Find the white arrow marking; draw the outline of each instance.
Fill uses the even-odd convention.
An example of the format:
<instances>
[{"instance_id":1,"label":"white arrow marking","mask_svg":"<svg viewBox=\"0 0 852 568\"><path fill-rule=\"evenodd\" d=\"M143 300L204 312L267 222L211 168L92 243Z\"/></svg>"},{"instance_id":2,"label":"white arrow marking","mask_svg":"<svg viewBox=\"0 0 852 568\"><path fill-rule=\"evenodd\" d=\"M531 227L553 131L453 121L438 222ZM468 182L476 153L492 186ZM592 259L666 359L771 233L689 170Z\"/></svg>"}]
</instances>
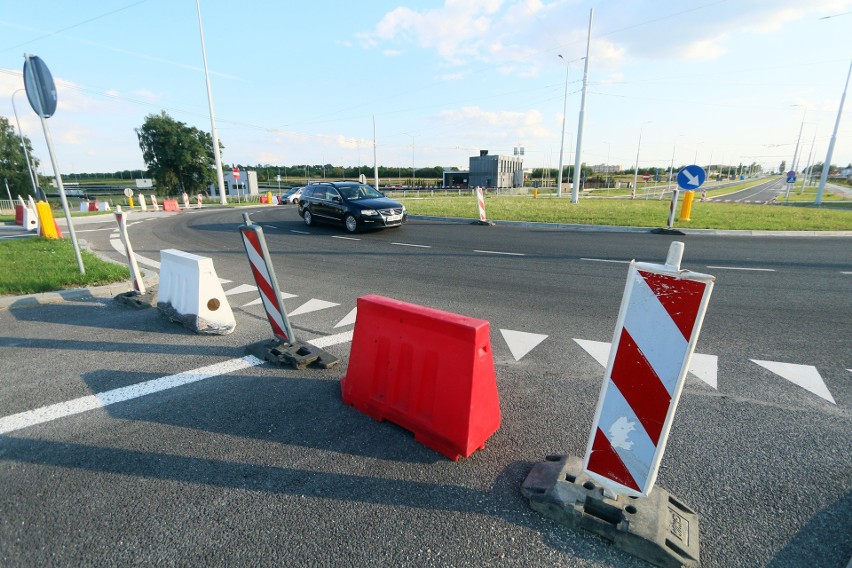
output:
<instances>
[{"instance_id":1,"label":"white arrow marking","mask_svg":"<svg viewBox=\"0 0 852 568\"><path fill-rule=\"evenodd\" d=\"M605 342L601 342L578 339L573 340L579 345L602 366L606 367L608 361L611 343Z\"/></svg>"},{"instance_id":2,"label":"white arrow marking","mask_svg":"<svg viewBox=\"0 0 852 568\"><path fill-rule=\"evenodd\" d=\"M263 299L259 298L241 306L242 307L246 307L261 304ZM282 299L286 299L298 297L296 295L283 292L280 293Z\"/></svg>"},{"instance_id":3,"label":"white arrow marking","mask_svg":"<svg viewBox=\"0 0 852 568\"><path fill-rule=\"evenodd\" d=\"M684 176L688 179L687 184L690 185L696 186L700 185L699 176L693 176L686 168L683 171Z\"/></svg>"},{"instance_id":4,"label":"white arrow marking","mask_svg":"<svg viewBox=\"0 0 852 568\"><path fill-rule=\"evenodd\" d=\"M548 337L547 335L537 334L519 331L499 329L510 350L515 360L518 361Z\"/></svg>"},{"instance_id":5,"label":"white arrow marking","mask_svg":"<svg viewBox=\"0 0 852 568\"><path fill-rule=\"evenodd\" d=\"M710 386L714 389L718 390L717 383L718 357L714 355L710 355L694 353L690 363L689 372L697 378ZM601 365L605 367L607 365L611 348L611 343L607 342L600 342L578 339L573 340L579 345Z\"/></svg>"},{"instance_id":6,"label":"white arrow marking","mask_svg":"<svg viewBox=\"0 0 852 568\"><path fill-rule=\"evenodd\" d=\"M814 366L792 364L779 362L755 360L750 360L783 378L836 405L836 403L824 382L818 371Z\"/></svg>"},{"instance_id":7,"label":"white arrow marking","mask_svg":"<svg viewBox=\"0 0 852 568\"><path fill-rule=\"evenodd\" d=\"M340 304L317 299L312 299L288 314L291 317L298 315L312 312L336 306Z\"/></svg>"},{"instance_id":8,"label":"white arrow marking","mask_svg":"<svg viewBox=\"0 0 852 568\"><path fill-rule=\"evenodd\" d=\"M257 290L256 286L245 284L243 284L225 292L225 296L249 292L253 292Z\"/></svg>"},{"instance_id":9,"label":"white arrow marking","mask_svg":"<svg viewBox=\"0 0 852 568\"><path fill-rule=\"evenodd\" d=\"M309 343L321 349L330 346L352 341L354 333L354 329L349 331L334 335L320 337L306 342Z\"/></svg>"},{"instance_id":10,"label":"white arrow marking","mask_svg":"<svg viewBox=\"0 0 852 568\"><path fill-rule=\"evenodd\" d=\"M344 326L354 324L356 321L357 307L351 310L343 319L334 326L336 328Z\"/></svg>"}]
</instances>

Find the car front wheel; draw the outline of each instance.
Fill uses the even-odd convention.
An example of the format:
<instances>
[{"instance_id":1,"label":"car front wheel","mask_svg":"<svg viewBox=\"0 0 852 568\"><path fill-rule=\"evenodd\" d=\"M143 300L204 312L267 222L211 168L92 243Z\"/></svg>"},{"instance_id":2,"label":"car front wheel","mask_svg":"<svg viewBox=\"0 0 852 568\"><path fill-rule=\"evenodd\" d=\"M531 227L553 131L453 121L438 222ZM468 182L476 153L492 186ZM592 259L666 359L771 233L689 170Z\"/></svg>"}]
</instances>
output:
<instances>
[{"instance_id":1,"label":"car front wheel","mask_svg":"<svg viewBox=\"0 0 852 568\"><path fill-rule=\"evenodd\" d=\"M311 226L313 222L311 211L306 209L303 213L303 217L304 221L307 226Z\"/></svg>"},{"instance_id":2,"label":"car front wheel","mask_svg":"<svg viewBox=\"0 0 852 568\"><path fill-rule=\"evenodd\" d=\"M346 216L344 222L345 222L345 226L348 232L352 233L356 232L358 228L356 219L351 214Z\"/></svg>"}]
</instances>

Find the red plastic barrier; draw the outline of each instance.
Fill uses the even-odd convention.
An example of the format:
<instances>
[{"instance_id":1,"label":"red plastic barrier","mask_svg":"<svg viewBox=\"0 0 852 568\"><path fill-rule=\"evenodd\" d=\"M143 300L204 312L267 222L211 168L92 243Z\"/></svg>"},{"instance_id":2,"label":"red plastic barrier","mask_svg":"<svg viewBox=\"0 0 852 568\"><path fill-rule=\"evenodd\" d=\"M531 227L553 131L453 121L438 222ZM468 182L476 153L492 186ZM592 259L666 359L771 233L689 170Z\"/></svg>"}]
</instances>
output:
<instances>
[{"instance_id":1,"label":"red plastic barrier","mask_svg":"<svg viewBox=\"0 0 852 568\"><path fill-rule=\"evenodd\" d=\"M171 199L165 199L163 202L163 211L169 211L180 212L180 209L177 200Z\"/></svg>"},{"instance_id":2,"label":"red plastic barrier","mask_svg":"<svg viewBox=\"0 0 852 568\"><path fill-rule=\"evenodd\" d=\"M19 204L15 204L15 225L24 225L24 217L25 207Z\"/></svg>"},{"instance_id":3,"label":"red plastic barrier","mask_svg":"<svg viewBox=\"0 0 852 568\"><path fill-rule=\"evenodd\" d=\"M483 448L486 440L500 427L500 410L491 345L489 322L374 295L358 297L356 322L347 373L340 381L343 401L379 421L387 420L413 432L416 440L455 461L460 456L469 457L475 450Z\"/></svg>"},{"instance_id":4,"label":"red plastic barrier","mask_svg":"<svg viewBox=\"0 0 852 568\"><path fill-rule=\"evenodd\" d=\"M266 195L261 195L260 198L260 203L262 204L266 204L268 203L268 199Z\"/></svg>"},{"instance_id":5,"label":"red plastic barrier","mask_svg":"<svg viewBox=\"0 0 852 568\"><path fill-rule=\"evenodd\" d=\"M88 203L88 211L91 212L97 212L98 210L98 206L97 202L91 201L89 202Z\"/></svg>"}]
</instances>

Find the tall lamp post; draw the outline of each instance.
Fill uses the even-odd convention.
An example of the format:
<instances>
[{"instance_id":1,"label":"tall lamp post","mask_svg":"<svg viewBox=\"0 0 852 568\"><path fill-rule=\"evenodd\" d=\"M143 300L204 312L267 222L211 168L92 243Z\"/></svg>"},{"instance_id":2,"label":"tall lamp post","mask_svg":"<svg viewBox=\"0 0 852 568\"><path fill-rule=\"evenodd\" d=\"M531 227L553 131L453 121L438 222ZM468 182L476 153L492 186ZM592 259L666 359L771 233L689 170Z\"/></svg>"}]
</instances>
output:
<instances>
[{"instance_id":1,"label":"tall lamp post","mask_svg":"<svg viewBox=\"0 0 852 568\"><path fill-rule=\"evenodd\" d=\"M12 93L11 100L21 142L27 165L29 175L32 185L35 198L39 198L39 193L37 183L35 179L27 147L22 132L13 96L19 92L25 92L25 89L18 89Z\"/></svg>"},{"instance_id":2,"label":"tall lamp post","mask_svg":"<svg viewBox=\"0 0 852 568\"><path fill-rule=\"evenodd\" d=\"M593 7L590 12L589 24L587 38L587 46L584 67L583 85L582 89L581 100L578 122L577 141L575 155L574 180L572 190L572 203L578 203L579 189L582 176L581 167L581 152L584 123L585 103L587 89L589 66L589 59L591 35L593 16Z\"/></svg>"},{"instance_id":3,"label":"tall lamp post","mask_svg":"<svg viewBox=\"0 0 852 568\"><path fill-rule=\"evenodd\" d=\"M645 121L640 127L639 139L638 141L636 158L634 172L634 176L633 183L631 191L631 199L635 199L636 195L636 189L638 177L638 167L639 155L641 146L642 132L644 125L649 123L653 121Z\"/></svg>"},{"instance_id":4,"label":"tall lamp post","mask_svg":"<svg viewBox=\"0 0 852 568\"><path fill-rule=\"evenodd\" d=\"M833 132L830 141L826 157L821 174L815 204L821 205L825 185L826 183L837 135L850 78L852 74L852 62L851 62L844 89L840 102Z\"/></svg>"},{"instance_id":5,"label":"tall lamp post","mask_svg":"<svg viewBox=\"0 0 852 568\"><path fill-rule=\"evenodd\" d=\"M559 166L557 180L557 197L562 197L563 162L565 129L567 108L567 93L569 73L570 68L566 60L566 73L563 104L563 115L561 137L559 159ZM559 58L564 60L564 58L561 54L557 54Z\"/></svg>"},{"instance_id":6,"label":"tall lamp post","mask_svg":"<svg viewBox=\"0 0 852 568\"><path fill-rule=\"evenodd\" d=\"M197 0L197 8L201 45L208 99L209 110L211 125L211 132L217 178L218 188L220 196L220 203L224 205L227 203L220 149L218 135L215 123L215 118L213 104L212 93L209 76L204 39L200 7L200 0Z\"/></svg>"}]
</instances>

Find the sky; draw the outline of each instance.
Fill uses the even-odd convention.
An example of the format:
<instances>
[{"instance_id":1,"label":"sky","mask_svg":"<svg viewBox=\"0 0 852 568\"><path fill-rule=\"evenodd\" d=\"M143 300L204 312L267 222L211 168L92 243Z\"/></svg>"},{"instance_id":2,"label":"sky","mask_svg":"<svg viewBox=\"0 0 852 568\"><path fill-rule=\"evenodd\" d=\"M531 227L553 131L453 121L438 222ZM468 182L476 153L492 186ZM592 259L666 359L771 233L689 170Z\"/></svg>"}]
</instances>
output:
<instances>
[{"instance_id":1,"label":"sky","mask_svg":"<svg viewBox=\"0 0 852 568\"><path fill-rule=\"evenodd\" d=\"M290 166L296 164L373 165L374 140L379 165L406 169L437 166L467 169L469 157L482 151L511 156L517 147L524 147L524 168L558 167L564 120L563 164L574 164L585 66L588 62L581 162L632 168L638 159L640 168L757 162L768 170L791 165L798 145L798 162L824 161L852 59L852 0L599 0L372 0L368 2L249 0L237 3L216 0L102 0L90 2L4 0L0 18L0 113L14 125L13 96L22 132L31 140L43 175L53 174L41 124L27 102L22 75L25 52L40 57L50 69L58 90L58 109L47 121L61 173L110 172L145 168L135 131L149 115L165 112L174 119L209 133L211 124L199 22L203 32L216 127L222 146L222 164ZM842 166L852 162L852 103L847 99L831 162ZM589 59L585 61L590 13L593 17Z\"/></svg>"}]
</instances>

